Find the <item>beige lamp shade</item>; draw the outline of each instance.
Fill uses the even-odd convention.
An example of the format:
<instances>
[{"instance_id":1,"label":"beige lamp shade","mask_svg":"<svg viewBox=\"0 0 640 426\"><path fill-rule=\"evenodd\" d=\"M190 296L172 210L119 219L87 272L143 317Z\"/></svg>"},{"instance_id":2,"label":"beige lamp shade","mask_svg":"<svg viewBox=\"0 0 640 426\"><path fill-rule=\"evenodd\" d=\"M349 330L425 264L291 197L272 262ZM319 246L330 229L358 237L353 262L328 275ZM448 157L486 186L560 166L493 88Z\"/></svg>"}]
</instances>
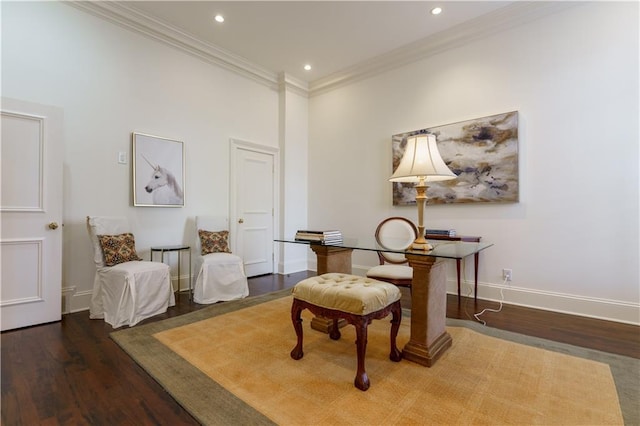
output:
<instances>
[{"instance_id":1,"label":"beige lamp shade","mask_svg":"<svg viewBox=\"0 0 640 426\"><path fill-rule=\"evenodd\" d=\"M405 152L397 168L393 174L388 180L392 182L419 182L422 177L425 182L449 180L457 177L447 166L440 155L438 150L435 136L431 134L420 134L408 138Z\"/></svg>"},{"instance_id":2,"label":"beige lamp shade","mask_svg":"<svg viewBox=\"0 0 640 426\"><path fill-rule=\"evenodd\" d=\"M434 249L425 238L424 215L424 206L427 199L426 192L427 187L426 182L433 181L441 181L453 179L457 177L447 166L441 157L437 147L435 135L430 134L420 134L408 138L405 152L397 168L389 180L393 182L417 182L416 189L416 202L418 209L418 236L412 244L411 249L428 251Z\"/></svg>"}]
</instances>

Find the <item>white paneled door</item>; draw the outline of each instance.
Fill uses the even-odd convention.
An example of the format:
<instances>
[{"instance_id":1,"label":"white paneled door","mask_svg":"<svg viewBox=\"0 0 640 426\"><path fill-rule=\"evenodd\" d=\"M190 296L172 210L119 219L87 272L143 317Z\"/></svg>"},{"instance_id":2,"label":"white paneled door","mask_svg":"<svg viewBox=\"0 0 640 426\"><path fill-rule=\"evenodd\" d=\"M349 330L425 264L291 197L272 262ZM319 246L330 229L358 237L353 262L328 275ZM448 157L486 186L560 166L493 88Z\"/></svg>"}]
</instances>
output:
<instances>
[{"instance_id":1,"label":"white paneled door","mask_svg":"<svg viewBox=\"0 0 640 426\"><path fill-rule=\"evenodd\" d=\"M1 217L0 254L1 259L0 306L1 331L61 320L62 307L61 281L62 237L62 167L63 151L62 128L63 113L60 108L34 104L2 97L1 110L1 178L0 213Z\"/></svg>"},{"instance_id":2,"label":"white paneled door","mask_svg":"<svg viewBox=\"0 0 640 426\"><path fill-rule=\"evenodd\" d=\"M235 238L235 252L243 259L246 273L248 277L273 273L274 269L274 261L273 254L275 193L276 181L275 174L276 152L248 143L232 141L231 156L231 230Z\"/></svg>"}]
</instances>

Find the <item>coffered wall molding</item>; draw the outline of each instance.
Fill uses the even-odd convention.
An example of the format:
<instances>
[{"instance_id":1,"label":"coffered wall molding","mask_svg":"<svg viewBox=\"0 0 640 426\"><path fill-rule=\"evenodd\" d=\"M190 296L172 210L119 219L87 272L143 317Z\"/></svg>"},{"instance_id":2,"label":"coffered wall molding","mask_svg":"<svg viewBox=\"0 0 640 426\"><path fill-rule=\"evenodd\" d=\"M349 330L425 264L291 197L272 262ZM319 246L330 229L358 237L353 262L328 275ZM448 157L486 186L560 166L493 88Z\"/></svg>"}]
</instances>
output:
<instances>
[{"instance_id":1,"label":"coffered wall molding","mask_svg":"<svg viewBox=\"0 0 640 426\"><path fill-rule=\"evenodd\" d=\"M428 57L438 53L540 18L559 12L581 3L579 2L517 2L431 36L355 65L326 77L308 83L288 77L284 79L279 72L265 69L234 53L198 39L177 28L142 13L128 6L127 2L101 1L72 1L65 3L86 12L179 49L206 62L218 65L276 90L282 89L282 84L299 93L305 93L309 96L320 94L334 89Z\"/></svg>"}]
</instances>

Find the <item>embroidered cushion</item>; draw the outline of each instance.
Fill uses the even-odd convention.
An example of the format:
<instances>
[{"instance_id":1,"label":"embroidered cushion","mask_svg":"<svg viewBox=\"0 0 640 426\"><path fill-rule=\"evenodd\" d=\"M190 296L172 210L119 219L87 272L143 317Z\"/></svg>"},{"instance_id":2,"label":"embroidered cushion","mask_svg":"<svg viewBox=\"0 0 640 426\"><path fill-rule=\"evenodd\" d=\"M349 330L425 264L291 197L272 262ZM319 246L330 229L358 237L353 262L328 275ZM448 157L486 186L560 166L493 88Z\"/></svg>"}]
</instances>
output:
<instances>
[{"instance_id":1,"label":"embroidered cushion","mask_svg":"<svg viewBox=\"0 0 640 426\"><path fill-rule=\"evenodd\" d=\"M139 261L143 260L137 255L135 248L135 242L133 234L129 233L123 233L125 234L113 235L97 235L103 252L105 264L107 266L113 266L122 263L132 261Z\"/></svg>"},{"instance_id":2,"label":"embroidered cushion","mask_svg":"<svg viewBox=\"0 0 640 426\"><path fill-rule=\"evenodd\" d=\"M215 232L198 229L198 233L200 238L201 246L201 254L204 255L212 253L220 253L218 252L230 253L228 242L228 238L229 232L225 230Z\"/></svg>"}]
</instances>

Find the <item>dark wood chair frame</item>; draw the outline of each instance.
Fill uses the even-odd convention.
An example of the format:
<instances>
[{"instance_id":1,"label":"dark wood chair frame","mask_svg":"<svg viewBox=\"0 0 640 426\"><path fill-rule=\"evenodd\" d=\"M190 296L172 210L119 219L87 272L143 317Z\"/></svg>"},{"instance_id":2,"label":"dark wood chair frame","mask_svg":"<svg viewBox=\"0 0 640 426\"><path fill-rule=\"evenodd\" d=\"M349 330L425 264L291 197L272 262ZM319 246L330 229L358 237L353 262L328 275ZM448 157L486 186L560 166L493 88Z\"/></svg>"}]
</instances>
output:
<instances>
[{"instance_id":1,"label":"dark wood chair frame","mask_svg":"<svg viewBox=\"0 0 640 426\"><path fill-rule=\"evenodd\" d=\"M295 361L303 358L303 331L301 313L306 308L315 315L324 317L334 321L330 328L329 335L332 340L338 340L341 336L338 320L344 319L348 323L354 325L356 332L357 360L357 370L354 382L355 387L363 391L367 390L371 384L365 369L365 358L367 342L367 328L373 319L382 319L392 313L390 337L390 360L398 362L402 359L402 355L397 346L396 340L402 317L402 312L400 300L392 303L380 310L364 315L359 315L321 307L306 301L294 298L291 310L291 318L297 337L297 343L290 355Z\"/></svg>"},{"instance_id":2,"label":"dark wood chair frame","mask_svg":"<svg viewBox=\"0 0 640 426\"><path fill-rule=\"evenodd\" d=\"M407 222L412 228L416 239L418 235L418 230L413 222L403 217L390 217L380 222L375 231L375 238L377 243L384 248L384 243L380 239L380 232L383 226L388 222L394 220L401 220ZM391 283L397 286L411 288L412 283L412 279L396 279L385 277L369 276L370 278ZM377 254L379 259L380 265L390 264L399 265L403 265L408 264L408 260L396 261L396 260L385 257L383 252L378 251Z\"/></svg>"}]
</instances>

